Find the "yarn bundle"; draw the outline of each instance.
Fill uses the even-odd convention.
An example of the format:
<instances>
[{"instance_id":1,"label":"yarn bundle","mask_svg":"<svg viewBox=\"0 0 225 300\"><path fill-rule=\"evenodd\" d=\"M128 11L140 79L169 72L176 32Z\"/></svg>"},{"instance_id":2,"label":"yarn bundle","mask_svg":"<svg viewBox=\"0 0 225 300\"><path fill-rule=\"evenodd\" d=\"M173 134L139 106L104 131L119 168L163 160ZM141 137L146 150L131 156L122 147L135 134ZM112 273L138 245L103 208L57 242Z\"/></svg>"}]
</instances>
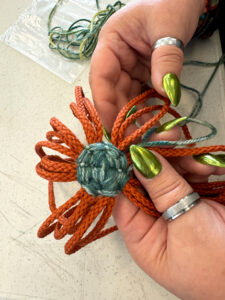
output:
<instances>
[{"instance_id":1,"label":"yarn bundle","mask_svg":"<svg viewBox=\"0 0 225 300\"><path fill-rule=\"evenodd\" d=\"M53 232L56 239L61 239L68 235L70 236L65 245L65 254L72 254L88 244L116 230L117 226L106 227L108 220L112 213L116 195L121 192L138 207L150 216L160 217L160 213L155 208L152 202L132 172L132 164L129 152L129 145L139 143L142 139L141 145L151 150L153 149L165 157L177 157L202 154L212 152L225 151L225 145L220 145L201 147L196 147L195 143L202 138L192 139L186 123L182 127L184 141L177 141L176 148L162 148L163 143L155 144L148 143L147 138L154 130L158 121L167 113L176 118L181 117L179 113L170 107L170 101L160 95L153 89L149 89L133 99L121 110L116 119L112 129L110 142L103 141L103 127L96 111L90 100L85 97L81 87L75 87L76 102L71 103L70 107L74 115L82 124L88 145L82 144L71 130L54 117L50 122L53 130L48 132L46 136L47 140L36 143L36 151L41 160L36 167L37 174L48 180L49 206L51 213L41 226L38 232L38 237L42 238ZM191 184L195 192L199 193L201 197L213 200L225 205L225 181ZM55 199L54 186L55 182L69 182L77 180L82 187L75 194L63 204L57 207ZM158 111L155 115L143 125L128 136L124 136L126 129L141 116L147 113ZM163 104L147 106L129 113L134 108L152 98L159 98ZM43 148L48 148L60 153L56 155L48 155Z\"/></svg>"}]
</instances>

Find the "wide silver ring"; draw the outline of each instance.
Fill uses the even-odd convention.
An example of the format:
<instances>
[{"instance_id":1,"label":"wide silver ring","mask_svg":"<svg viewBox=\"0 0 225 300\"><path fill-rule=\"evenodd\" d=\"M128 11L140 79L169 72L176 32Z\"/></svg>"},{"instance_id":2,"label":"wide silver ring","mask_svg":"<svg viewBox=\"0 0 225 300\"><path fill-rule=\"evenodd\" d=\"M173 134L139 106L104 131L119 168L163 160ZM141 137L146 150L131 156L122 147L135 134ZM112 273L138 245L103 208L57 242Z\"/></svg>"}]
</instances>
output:
<instances>
[{"instance_id":1,"label":"wide silver ring","mask_svg":"<svg viewBox=\"0 0 225 300\"><path fill-rule=\"evenodd\" d=\"M162 46L168 45L173 46L174 46L181 49L183 52L184 50L184 45L182 41L176 38L170 37L165 37L160 39L159 39L153 44L152 48L152 52L156 49Z\"/></svg>"},{"instance_id":2,"label":"wide silver ring","mask_svg":"<svg viewBox=\"0 0 225 300\"><path fill-rule=\"evenodd\" d=\"M188 211L195 206L200 202L200 197L198 193L194 192L189 194L188 195L181 199L165 211L162 215L162 216L165 220L170 221L174 220Z\"/></svg>"}]
</instances>

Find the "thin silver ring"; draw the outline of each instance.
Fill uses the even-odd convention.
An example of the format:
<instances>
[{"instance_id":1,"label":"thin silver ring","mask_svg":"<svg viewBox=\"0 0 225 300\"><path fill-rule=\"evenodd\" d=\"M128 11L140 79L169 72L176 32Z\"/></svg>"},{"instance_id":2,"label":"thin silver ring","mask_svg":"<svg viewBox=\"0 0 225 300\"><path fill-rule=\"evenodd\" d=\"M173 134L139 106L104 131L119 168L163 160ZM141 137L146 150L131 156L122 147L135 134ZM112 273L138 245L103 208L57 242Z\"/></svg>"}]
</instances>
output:
<instances>
[{"instance_id":1,"label":"thin silver ring","mask_svg":"<svg viewBox=\"0 0 225 300\"><path fill-rule=\"evenodd\" d=\"M162 46L168 45L170 46L174 46L181 49L184 53L184 45L182 41L176 38L170 37L159 38L153 45L152 48L152 52L156 49Z\"/></svg>"},{"instance_id":2,"label":"thin silver ring","mask_svg":"<svg viewBox=\"0 0 225 300\"><path fill-rule=\"evenodd\" d=\"M188 211L195 206L200 202L200 197L198 193L194 192L189 194L188 195L181 199L173 205L166 210L162 215L163 218L168 221L172 221L174 220Z\"/></svg>"}]
</instances>

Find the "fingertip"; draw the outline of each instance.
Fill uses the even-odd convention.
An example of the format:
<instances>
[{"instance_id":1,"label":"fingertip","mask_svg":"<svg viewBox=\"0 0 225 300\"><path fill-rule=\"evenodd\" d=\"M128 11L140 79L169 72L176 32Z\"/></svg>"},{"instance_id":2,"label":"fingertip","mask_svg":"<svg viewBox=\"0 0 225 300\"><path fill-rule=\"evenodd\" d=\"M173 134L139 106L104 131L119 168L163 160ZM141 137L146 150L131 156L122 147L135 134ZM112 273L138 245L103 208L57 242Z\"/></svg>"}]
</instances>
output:
<instances>
[{"instance_id":1,"label":"fingertip","mask_svg":"<svg viewBox=\"0 0 225 300\"><path fill-rule=\"evenodd\" d=\"M179 166L185 173L193 174L197 176L208 177L213 174L217 171L217 167L213 166L207 165L202 164L194 159L193 156L187 156L185 157L181 157L176 160L178 161L173 160L173 162Z\"/></svg>"},{"instance_id":2,"label":"fingertip","mask_svg":"<svg viewBox=\"0 0 225 300\"><path fill-rule=\"evenodd\" d=\"M181 130L179 126L177 126L167 131L154 132L150 137L149 141L162 141L160 140L167 141L176 141L180 140L181 136Z\"/></svg>"},{"instance_id":3,"label":"fingertip","mask_svg":"<svg viewBox=\"0 0 225 300\"><path fill-rule=\"evenodd\" d=\"M185 196L192 192L192 188L183 177L179 175L173 167L169 164L167 160L157 153L141 147L133 145L131 149L131 157L135 167L134 172L138 179L144 187L148 193L156 208L159 212L163 212L169 207L178 201Z\"/></svg>"},{"instance_id":4,"label":"fingertip","mask_svg":"<svg viewBox=\"0 0 225 300\"><path fill-rule=\"evenodd\" d=\"M173 46L164 46L162 47L156 48L152 54L151 63L151 75L152 83L157 92L162 95L168 97L173 105L176 106L179 104L180 98L180 84L179 80L182 69L183 59L183 51L180 49Z\"/></svg>"}]
</instances>

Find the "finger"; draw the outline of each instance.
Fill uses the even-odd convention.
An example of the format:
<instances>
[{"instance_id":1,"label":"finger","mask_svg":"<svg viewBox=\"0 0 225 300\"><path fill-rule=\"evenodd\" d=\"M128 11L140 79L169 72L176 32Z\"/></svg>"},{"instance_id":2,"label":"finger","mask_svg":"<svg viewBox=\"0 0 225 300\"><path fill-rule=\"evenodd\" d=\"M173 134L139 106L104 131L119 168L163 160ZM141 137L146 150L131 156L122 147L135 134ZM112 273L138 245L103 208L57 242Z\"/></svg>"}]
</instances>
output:
<instances>
[{"instance_id":1,"label":"finger","mask_svg":"<svg viewBox=\"0 0 225 300\"><path fill-rule=\"evenodd\" d=\"M168 158L168 160L175 169L181 175L185 176L186 179L191 182L207 182L210 175L225 175L225 159L224 155L215 155L208 153L197 156L190 156L182 157ZM165 123L158 128L157 128L156 132L151 135L149 140L153 141L162 140L175 141L180 139L181 132L178 124L182 124L184 117L182 118L175 119Z\"/></svg>"},{"instance_id":2,"label":"finger","mask_svg":"<svg viewBox=\"0 0 225 300\"><path fill-rule=\"evenodd\" d=\"M92 97L94 101L97 110L105 128L110 132L114 122L119 112L127 103L131 98L136 96L140 93L141 85L136 79L132 79L128 73L121 68L120 62L118 57L107 45L103 43L99 43L94 53L91 61L91 65L89 79L90 84L92 92Z\"/></svg>"},{"instance_id":3,"label":"finger","mask_svg":"<svg viewBox=\"0 0 225 300\"><path fill-rule=\"evenodd\" d=\"M135 167L135 173L137 177L148 193L156 208L159 212L163 212L178 201L193 191L191 187L184 178L180 176L176 170L168 163L168 161L158 154L141 147L132 145L130 148L131 156L133 162Z\"/></svg>"},{"instance_id":4,"label":"finger","mask_svg":"<svg viewBox=\"0 0 225 300\"><path fill-rule=\"evenodd\" d=\"M182 41L185 46L189 42L197 27L199 17L202 12L202 5L201 1L197 1L198 3L187 1L183 1L181 6L177 7L177 2L168 1L168 5L166 11L163 10L163 1L158 1L158 5L154 6L156 7L155 16L160 15L162 11L164 11L161 22L155 21L157 25L148 36L152 47L158 39L165 37L173 37ZM165 45L157 48L153 51L151 61L151 73L153 86L160 94L164 95L166 94L175 106L179 103L180 94L179 81L177 80L180 76L182 68L183 58L183 53L182 49L169 45ZM170 74L173 76L166 76L167 80L163 80L166 74ZM171 17L176 10L176 14L171 21ZM151 26L151 22L147 18L148 26Z\"/></svg>"},{"instance_id":5,"label":"finger","mask_svg":"<svg viewBox=\"0 0 225 300\"><path fill-rule=\"evenodd\" d=\"M141 242L147 232L149 231L156 219L148 215L139 208L132 203L124 194L120 194L117 198L113 211L113 217L128 247L131 247L131 245L136 245Z\"/></svg>"},{"instance_id":6,"label":"finger","mask_svg":"<svg viewBox=\"0 0 225 300\"><path fill-rule=\"evenodd\" d=\"M170 162L179 174L184 175L186 179L191 182L207 182L210 175L224 175L225 173L225 168L223 167L219 167L211 165L206 165L196 161L192 156L188 156L186 157L182 157L172 158L169 160Z\"/></svg>"},{"instance_id":7,"label":"finger","mask_svg":"<svg viewBox=\"0 0 225 300\"><path fill-rule=\"evenodd\" d=\"M124 195L120 195L117 200L114 208L113 215L130 253L139 265L149 274L155 276L162 266L159 265L161 260L162 264L167 245L167 222L162 218L157 219L146 214L130 202ZM159 171L158 174L153 172L156 176L151 179L146 178L135 168L135 174L148 193L151 199L154 203L158 211L163 212L169 207L188 194L192 192L192 188L190 186L172 167L164 158L157 154L155 154L162 167L159 169L159 164L151 161L149 165L154 165L154 169ZM137 155L135 159L131 150L131 156L133 161L136 166L140 166L140 156L139 158L139 162L137 162ZM143 148L136 146L130 146L133 147L144 149Z\"/></svg>"},{"instance_id":8,"label":"finger","mask_svg":"<svg viewBox=\"0 0 225 300\"><path fill-rule=\"evenodd\" d=\"M179 127L177 126L174 127L174 128L168 131L162 132L159 133L155 132L150 136L149 140L152 141L160 141L164 140L169 141L176 141L180 140L181 136L181 131ZM167 147L172 148L172 146L161 146L163 147Z\"/></svg>"},{"instance_id":9,"label":"finger","mask_svg":"<svg viewBox=\"0 0 225 300\"><path fill-rule=\"evenodd\" d=\"M176 106L178 105L180 100L181 94L179 78L181 73L183 61L183 51L176 47L166 45L155 49L152 54L151 63L151 73L152 83L157 92L163 95L168 97L173 105Z\"/></svg>"},{"instance_id":10,"label":"finger","mask_svg":"<svg viewBox=\"0 0 225 300\"><path fill-rule=\"evenodd\" d=\"M117 93L116 95L115 85L119 78L120 70L120 66L118 60L108 48L103 46L100 43L96 48L96 49L92 57L89 78L92 93L92 97L99 115L104 125L109 132L112 127L113 121L118 113L116 103ZM101 58L104 57L104 59Z\"/></svg>"}]
</instances>

